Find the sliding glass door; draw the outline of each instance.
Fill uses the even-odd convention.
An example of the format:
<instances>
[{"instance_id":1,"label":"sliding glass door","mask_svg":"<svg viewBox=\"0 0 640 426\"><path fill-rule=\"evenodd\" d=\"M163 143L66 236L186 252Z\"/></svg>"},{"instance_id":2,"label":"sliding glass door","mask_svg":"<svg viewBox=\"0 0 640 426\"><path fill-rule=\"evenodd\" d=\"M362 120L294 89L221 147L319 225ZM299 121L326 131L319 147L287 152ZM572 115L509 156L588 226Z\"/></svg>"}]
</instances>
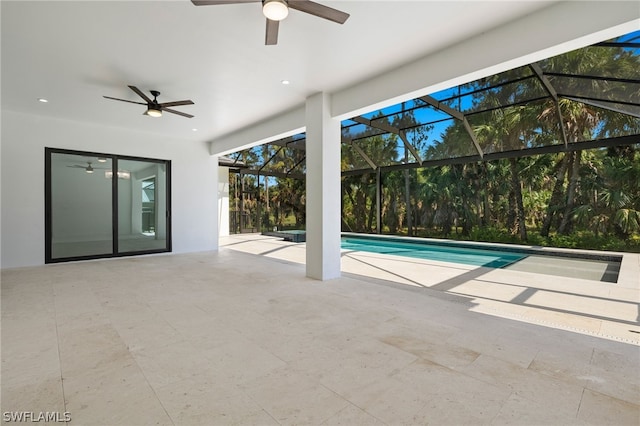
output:
<instances>
[{"instance_id":1,"label":"sliding glass door","mask_svg":"<svg viewBox=\"0 0 640 426\"><path fill-rule=\"evenodd\" d=\"M170 224L170 161L136 158L116 155L82 152L47 148L45 155L46 174L45 225L45 263L171 251Z\"/></svg>"}]
</instances>

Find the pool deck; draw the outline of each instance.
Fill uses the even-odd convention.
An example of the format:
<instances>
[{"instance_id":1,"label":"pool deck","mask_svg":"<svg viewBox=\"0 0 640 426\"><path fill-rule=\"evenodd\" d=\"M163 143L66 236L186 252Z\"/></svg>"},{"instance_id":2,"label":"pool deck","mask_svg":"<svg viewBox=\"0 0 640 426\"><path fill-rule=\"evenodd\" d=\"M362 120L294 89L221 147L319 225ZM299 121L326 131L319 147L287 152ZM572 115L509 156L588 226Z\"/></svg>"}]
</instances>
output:
<instances>
[{"instance_id":1,"label":"pool deck","mask_svg":"<svg viewBox=\"0 0 640 426\"><path fill-rule=\"evenodd\" d=\"M630 253L603 253L609 255L619 255L623 257L617 284L579 278L563 277L534 273L529 270L498 269L372 253L342 250L342 271L344 276L356 276L387 285L431 293L438 292L445 297L461 296L475 304L472 311L494 316L640 345L640 254ZM267 257L275 260L301 264L305 263L305 244L289 243L278 238L251 234L241 234L222 238L220 244L224 248ZM592 251L559 249L566 253L596 253Z\"/></svg>"},{"instance_id":2,"label":"pool deck","mask_svg":"<svg viewBox=\"0 0 640 426\"><path fill-rule=\"evenodd\" d=\"M72 425L368 425L596 425L637 426L640 415L640 358L637 279L613 284L513 271L472 267L355 252L343 252L343 276L327 282L305 277L305 246L255 234L223 238L221 250L196 253L176 253L58 264L1 270L1 404L3 412L70 412ZM638 267L638 256L630 256L624 268Z\"/></svg>"}]
</instances>

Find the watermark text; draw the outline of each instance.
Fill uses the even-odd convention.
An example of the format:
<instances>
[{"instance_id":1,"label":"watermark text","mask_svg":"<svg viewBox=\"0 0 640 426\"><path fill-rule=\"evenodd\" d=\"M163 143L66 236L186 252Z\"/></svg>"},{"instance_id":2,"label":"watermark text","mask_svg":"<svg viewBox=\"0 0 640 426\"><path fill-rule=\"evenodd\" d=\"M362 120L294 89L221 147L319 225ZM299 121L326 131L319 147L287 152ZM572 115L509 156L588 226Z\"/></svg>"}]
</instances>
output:
<instances>
[{"instance_id":1,"label":"watermark text","mask_svg":"<svg viewBox=\"0 0 640 426\"><path fill-rule=\"evenodd\" d=\"M5 411L3 414L3 421L8 423L11 422L58 422L62 423L71 421L71 414L67 412L48 411L44 412L20 411Z\"/></svg>"}]
</instances>

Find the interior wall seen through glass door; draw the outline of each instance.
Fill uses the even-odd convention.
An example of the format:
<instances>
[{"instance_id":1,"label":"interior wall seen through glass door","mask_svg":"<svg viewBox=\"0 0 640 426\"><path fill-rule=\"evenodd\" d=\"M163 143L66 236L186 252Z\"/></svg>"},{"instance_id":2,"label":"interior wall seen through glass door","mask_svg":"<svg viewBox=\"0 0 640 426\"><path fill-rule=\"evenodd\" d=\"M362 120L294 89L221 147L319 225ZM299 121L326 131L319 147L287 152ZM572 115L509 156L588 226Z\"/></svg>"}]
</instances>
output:
<instances>
[{"instance_id":1,"label":"interior wall seen through glass door","mask_svg":"<svg viewBox=\"0 0 640 426\"><path fill-rule=\"evenodd\" d=\"M112 169L112 162L111 158L59 153L51 153L51 194L51 258L56 259L111 254L113 250L112 184L110 179L105 179L105 171Z\"/></svg>"}]
</instances>

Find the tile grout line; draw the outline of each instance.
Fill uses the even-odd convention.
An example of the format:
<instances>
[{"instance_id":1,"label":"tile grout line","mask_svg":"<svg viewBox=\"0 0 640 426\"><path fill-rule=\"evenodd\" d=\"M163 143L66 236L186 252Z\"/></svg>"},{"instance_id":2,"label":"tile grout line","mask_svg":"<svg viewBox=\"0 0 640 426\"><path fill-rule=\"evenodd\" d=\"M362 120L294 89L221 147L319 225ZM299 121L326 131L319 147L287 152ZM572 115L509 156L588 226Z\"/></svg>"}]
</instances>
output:
<instances>
[{"instance_id":1,"label":"tile grout line","mask_svg":"<svg viewBox=\"0 0 640 426\"><path fill-rule=\"evenodd\" d=\"M164 405L163 401L160 398L157 393L155 389L150 383L143 370L139 365L135 359L136 358L132 356L132 357L138 366L149 387L160 404L163 410L172 424L173 425L175 426L176 424L173 418L169 413Z\"/></svg>"},{"instance_id":2,"label":"tile grout line","mask_svg":"<svg viewBox=\"0 0 640 426\"><path fill-rule=\"evenodd\" d=\"M331 425L331 423L328 423L331 419L345 410L350 407L349 405L354 407L358 409L385 425L388 425L388 423L379 418L365 409L359 406L353 402L347 399L323 385L321 384L323 386L327 389L332 391L335 394L345 400L350 404L340 410L331 417L323 421L320 425Z\"/></svg>"},{"instance_id":3,"label":"tile grout line","mask_svg":"<svg viewBox=\"0 0 640 426\"><path fill-rule=\"evenodd\" d=\"M321 425L329 424L327 422L344 410L350 405L355 407L361 410L368 415L374 418L382 423L386 425L387 423L383 421L376 416L369 412L365 409L359 406L336 391L330 388L326 385L320 380L314 380L317 384L330 392L339 398L347 402L348 404L328 418L322 421Z\"/></svg>"},{"instance_id":4,"label":"tile grout line","mask_svg":"<svg viewBox=\"0 0 640 426\"><path fill-rule=\"evenodd\" d=\"M55 285L54 283L51 284L54 306L54 315L55 319L56 339L57 345L58 363L60 371L60 379L63 402L64 413L68 412L67 411L67 404L65 392L65 386L64 382L65 380L62 373L62 366L60 346L60 340L58 318L58 309L56 305L56 296ZM70 422L65 421L66 424Z\"/></svg>"},{"instance_id":5,"label":"tile grout line","mask_svg":"<svg viewBox=\"0 0 640 426\"><path fill-rule=\"evenodd\" d=\"M582 404L582 403L584 399L584 394L586 389L587 388L583 387L582 390L580 401L576 410L575 418L576 420L578 419Z\"/></svg>"},{"instance_id":6,"label":"tile grout line","mask_svg":"<svg viewBox=\"0 0 640 426\"><path fill-rule=\"evenodd\" d=\"M139 364L136 358L130 350L129 345L125 344L127 351L137 367L144 378L148 386L151 390L168 418L171 422L171 424L175 426L176 424L172 416L170 415L156 391L149 381L143 369ZM120 337L123 342L125 342L121 335L116 327L113 327L116 332Z\"/></svg>"},{"instance_id":7,"label":"tile grout line","mask_svg":"<svg viewBox=\"0 0 640 426\"><path fill-rule=\"evenodd\" d=\"M580 401L577 408L575 417L577 421L581 409L584 398L585 391L587 390L587 386L589 382L589 380L588 379L582 387L582 391ZM591 355L589 361L589 375L591 372L591 368L593 360L593 358L595 354L595 347L593 347L591 351Z\"/></svg>"},{"instance_id":8,"label":"tile grout line","mask_svg":"<svg viewBox=\"0 0 640 426\"><path fill-rule=\"evenodd\" d=\"M506 398L500 408L497 412L492 418L488 424L493 425L497 424L495 422L502 412L505 406L513 396L519 397L517 396L519 396L516 391L512 390L508 397ZM533 402L538 402L536 401L528 398L522 397L523 398Z\"/></svg>"},{"instance_id":9,"label":"tile grout line","mask_svg":"<svg viewBox=\"0 0 640 426\"><path fill-rule=\"evenodd\" d=\"M253 402L264 412L271 418L273 419L276 424L281 425L282 425L282 423L276 419L272 413L261 404L248 392L245 389L242 385L236 385L236 389L240 391L245 395Z\"/></svg>"},{"instance_id":10,"label":"tile grout line","mask_svg":"<svg viewBox=\"0 0 640 426\"><path fill-rule=\"evenodd\" d=\"M114 330L118 335L125 346L129 355L137 367L144 378L148 386L153 393L156 399L171 422L171 424L175 426L176 424L173 418L169 413L163 403L161 399L158 395L155 389L150 382L147 377L143 368L141 367L126 341L120 333L119 329L113 323L108 313L109 317L109 321ZM169 323L166 324L173 328ZM151 308L151 307L147 304Z\"/></svg>"}]
</instances>

